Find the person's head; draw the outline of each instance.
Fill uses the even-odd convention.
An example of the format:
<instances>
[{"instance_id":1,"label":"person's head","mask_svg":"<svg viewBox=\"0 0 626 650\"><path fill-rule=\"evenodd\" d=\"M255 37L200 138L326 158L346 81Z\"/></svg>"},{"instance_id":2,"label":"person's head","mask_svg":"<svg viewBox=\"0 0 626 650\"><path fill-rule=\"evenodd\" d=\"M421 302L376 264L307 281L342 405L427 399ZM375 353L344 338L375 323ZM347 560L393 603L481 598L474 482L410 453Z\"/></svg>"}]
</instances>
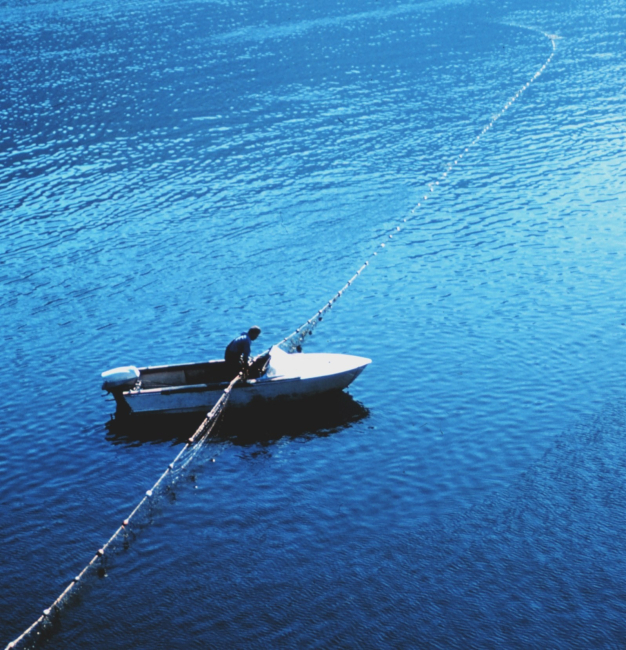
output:
<instances>
[{"instance_id":1,"label":"person's head","mask_svg":"<svg viewBox=\"0 0 626 650\"><path fill-rule=\"evenodd\" d=\"M256 340L261 333L261 329L257 326L252 326L248 331L248 335L252 341Z\"/></svg>"}]
</instances>

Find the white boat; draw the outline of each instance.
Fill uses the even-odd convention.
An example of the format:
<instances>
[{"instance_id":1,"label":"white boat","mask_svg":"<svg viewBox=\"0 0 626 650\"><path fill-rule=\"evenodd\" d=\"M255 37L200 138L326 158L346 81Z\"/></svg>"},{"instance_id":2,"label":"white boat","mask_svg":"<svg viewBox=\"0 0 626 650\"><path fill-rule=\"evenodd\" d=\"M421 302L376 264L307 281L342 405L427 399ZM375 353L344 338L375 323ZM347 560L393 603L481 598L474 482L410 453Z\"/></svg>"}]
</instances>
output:
<instances>
[{"instance_id":1,"label":"white boat","mask_svg":"<svg viewBox=\"0 0 626 650\"><path fill-rule=\"evenodd\" d=\"M103 389L112 394L116 401L118 414L179 413L207 412L215 405L232 378L223 359L205 362L140 368L128 366L113 369L102 373ZM327 353L301 353L289 354L277 347L273 347L255 360L250 369L247 381L236 384L230 396L229 405L238 407L278 399L296 399L344 389L371 363L371 359L351 355Z\"/></svg>"}]
</instances>

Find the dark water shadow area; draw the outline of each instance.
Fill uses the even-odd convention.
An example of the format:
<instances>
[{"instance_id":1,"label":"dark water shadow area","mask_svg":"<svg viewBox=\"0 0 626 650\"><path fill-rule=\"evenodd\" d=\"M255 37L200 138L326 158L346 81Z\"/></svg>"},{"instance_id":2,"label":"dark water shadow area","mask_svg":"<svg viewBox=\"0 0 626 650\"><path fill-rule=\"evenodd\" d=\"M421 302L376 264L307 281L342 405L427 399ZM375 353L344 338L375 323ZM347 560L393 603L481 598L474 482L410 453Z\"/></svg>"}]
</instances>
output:
<instances>
[{"instance_id":1,"label":"dark water shadow area","mask_svg":"<svg viewBox=\"0 0 626 650\"><path fill-rule=\"evenodd\" d=\"M342 392L337 392L322 396L296 401L262 405L249 409L227 411L218 434L219 438L240 446L263 443L270 444L284 438L305 438L321 437L333 434L369 416L369 410L349 394Z\"/></svg>"},{"instance_id":2,"label":"dark water shadow area","mask_svg":"<svg viewBox=\"0 0 626 650\"><path fill-rule=\"evenodd\" d=\"M235 445L270 444L284 438L309 438L329 435L369 416L369 410L347 393L339 392L301 400L258 404L242 409L227 409L217 427L212 440L228 441ZM161 415L134 417L113 417L106 425L106 439L116 445L138 446L144 444L183 443L193 434L205 417L200 414Z\"/></svg>"},{"instance_id":3,"label":"dark water shadow area","mask_svg":"<svg viewBox=\"0 0 626 650\"><path fill-rule=\"evenodd\" d=\"M466 647L547 648L621 648L626 634L624 584L626 580L626 561L623 550L626 533L626 483L622 474L626 463L626 399L606 403L599 412L588 415L558 436L548 450L510 485L463 512L448 515L409 534L392 537L386 534L367 551L367 566L359 567L365 574L369 565L378 567L365 589L375 597L384 588L391 595L387 612L379 614L376 626L390 629L400 621L413 623L430 642L427 647L459 647L458 639L461 634ZM385 565L390 553L394 559L393 565ZM406 637L398 639L398 647L407 641ZM412 575L410 583L400 577ZM405 635L408 626L398 627ZM484 639L498 640L487 644Z\"/></svg>"},{"instance_id":4,"label":"dark water shadow area","mask_svg":"<svg viewBox=\"0 0 626 650\"><path fill-rule=\"evenodd\" d=\"M106 439L113 444L120 445L139 446L145 444L160 444L167 443L176 444L183 443L194 433L205 417L200 414L180 414L176 415L160 414L161 415L123 416L114 416L105 424L106 430Z\"/></svg>"}]
</instances>

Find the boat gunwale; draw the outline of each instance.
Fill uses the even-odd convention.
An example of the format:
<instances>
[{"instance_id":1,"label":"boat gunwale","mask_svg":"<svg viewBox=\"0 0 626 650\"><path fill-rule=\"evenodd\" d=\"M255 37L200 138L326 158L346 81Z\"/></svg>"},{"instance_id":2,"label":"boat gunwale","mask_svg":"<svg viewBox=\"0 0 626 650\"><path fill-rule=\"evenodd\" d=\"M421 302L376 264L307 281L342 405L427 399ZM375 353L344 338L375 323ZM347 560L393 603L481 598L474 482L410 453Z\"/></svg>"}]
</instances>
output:
<instances>
[{"instance_id":1,"label":"boat gunwale","mask_svg":"<svg viewBox=\"0 0 626 650\"><path fill-rule=\"evenodd\" d=\"M187 368L204 366L214 364L225 364L224 359L215 359L213 360L172 364L159 365L142 367L137 367L140 373L158 371L162 372L165 371L179 371Z\"/></svg>"}]
</instances>

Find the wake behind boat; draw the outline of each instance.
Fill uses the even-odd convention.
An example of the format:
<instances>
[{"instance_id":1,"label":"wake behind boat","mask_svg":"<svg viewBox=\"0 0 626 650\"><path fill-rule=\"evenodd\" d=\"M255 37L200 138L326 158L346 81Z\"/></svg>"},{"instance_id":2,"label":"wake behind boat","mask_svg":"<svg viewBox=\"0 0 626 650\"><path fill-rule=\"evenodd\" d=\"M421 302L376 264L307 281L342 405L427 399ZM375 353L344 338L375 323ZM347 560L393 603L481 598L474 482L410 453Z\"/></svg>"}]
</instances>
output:
<instances>
[{"instance_id":1,"label":"wake behind boat","mask_svg":"<svg viewBox=\"0 0 626 650\"><path fill-rule=\"evenodd\" d=\"M112 394L116 401L118 414L169 413L207 412L215 405L232 378L225 360L214 360L206 362L139 368L132 366L116 368L102 373L103 389ZM246 381L236 384L230 397L230 405L240 407L255 403L279 399L296 399L344 389L371 363L371 359L351 355L328 353L301 353L289 354L275 346L252 362Z\"/></svg>"}]
</instances>

